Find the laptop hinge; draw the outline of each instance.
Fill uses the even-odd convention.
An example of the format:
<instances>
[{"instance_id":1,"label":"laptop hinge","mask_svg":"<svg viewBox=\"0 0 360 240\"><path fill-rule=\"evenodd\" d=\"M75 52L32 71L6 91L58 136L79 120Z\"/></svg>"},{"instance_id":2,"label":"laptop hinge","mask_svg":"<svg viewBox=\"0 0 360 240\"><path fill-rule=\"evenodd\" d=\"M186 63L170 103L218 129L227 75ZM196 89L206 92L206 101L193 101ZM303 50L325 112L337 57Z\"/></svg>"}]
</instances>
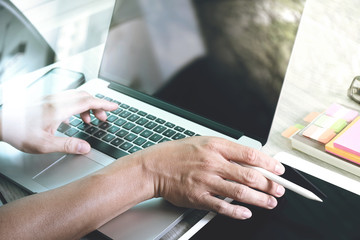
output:
<instances>
[{"instance_id":1,"label":"laptop hinge","mask_svg":"<svg viewBox=\"0 0 360 240\"><path fill-rule=\"evenodd\" d=\"M226 135L231 137L235 139L238 139L245 134L244 133L216 122L190 112L170 104L150 96L140 92L114 82L110 82L109 88L140 100L157 107L164 110L182 117L186 119L194 122Z\"/></svg>"}]
</instances>

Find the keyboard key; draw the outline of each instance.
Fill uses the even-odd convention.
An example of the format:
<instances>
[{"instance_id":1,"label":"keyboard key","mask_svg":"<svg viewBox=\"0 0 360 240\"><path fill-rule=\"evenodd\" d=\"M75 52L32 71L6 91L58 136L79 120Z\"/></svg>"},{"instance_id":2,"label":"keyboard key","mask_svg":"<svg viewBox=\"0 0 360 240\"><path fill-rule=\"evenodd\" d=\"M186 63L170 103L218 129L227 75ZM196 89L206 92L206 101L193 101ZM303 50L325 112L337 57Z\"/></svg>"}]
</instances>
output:
<instances>
[{"instance_id":1,"label":"keyboard key","mask_svg":"<svg viewBox=\"0 0 360 240\"><path fill-rule=\"evenodd\" d=\"M126 120L122 119L117 119L119 120L115 121L114 125L115 124L119 126L121 126L126 123Z\"/></svg>"},{"instance_id":2,"label":"keyboard key","mask_svg":"<svg viewBox=\"0 0 360 240\"><path fill-rule=\"evenodd\" d=\"M167 137L172 137L176 132L173 130L169 129L167 130L162 134Z\"/></svg>"},{"instance_id":3,"label":"keyboard key","mask_svg":"<svg viewBox=\"0 0 360 240\"><path fill-rule=\"evenodd\" d=\"M158 118L154 121L161 124L164 124L166 121L162 119Z\"/></svg>"},{"instance_id":4,"label":"keyboard key","mask_svg":"<svg viewBox=\"0 0 360 240\"><path fill-rule=\"evenodd\" d=\"M97 131L94 135L95 137L100 138L102 138L105 134L106 136L106 132L102 130Z\"/></svg>"},{"instance_id":5,"label":"keyboard key","mask_svg":"<svg viewBox=\"0 0 360 240\"><path fill-rule=\"evenodd\" d=\"M183 132L185 129L179 126L176 126L174 129L179 132Z\"/></svg>"},{"instance_id":6,"label":"keyboard key","mask_svg":"<svg viewBox=\"0 0 360 240\"><path fill-rule=\"evenodd\" d=\"M146 116L147 114L147 113L143 111L139 111L137 114L141 116Z\"/></svg>"},{"instance_id":7,"label":"keyboard key","mask_svg":"<svg viewBox=\"0 0 360 240\"><path fill-rule=\"evenodd\" d=\"M136 121L137 124L142 126L143 125L147 123L148 122L150 121L144 118L140 118L140 119Z\"/></svg>"},{"instance_id":8,"label":"keyboard key","mask_svg":"<svg viewBox=\"0 0 360 240\"><path fill-rule=\"evenodd\" d=\"M105 97L104 95L98 93L99 94L97 94L94 96L101 99Z\"/></svg>"},{"instance_id":9,"label":"keyboard key","mask_svg":"<svg viewBox=\"0 0 360 240\"><path fill-rule=\"evenodd\" d=\"M73 119L70 123L70 125L75 127L82 123L82 120L78 119Z\"/></svg>"},{"instance_id":10,"label":"keyboard key","mask_svg":"<svg viewBox=\"0 0 360 240\"><path fill-rule=\"evenodd\" d=\"M77 126L78 129L84 131L89 127L90 127L90 125L85 123L81 123L81 124Z\"/></svg>"},{"instance_id":11,"label":"keyboard key","mask_svg":"<svg viewBox=\"0 0 360 240\"><path fill-rule=\"evenodd\" d=\"M155 128L154 129L155 132L160 133L164 132L167 128L161 125L160 125Z\"/></svg>"},{"instance_id":12,"label":"keyboard key","mask_svg":"<svg viewBox=\"0 0 360 240\"><path fill-rule=\"evenodd\" d=\"M129 132L123 129L119 131L116 133L116 136L122 137L122 138L126 136L128 133Z\"/></svg>"},{"instance_id":13,"label":"keyboard key","mask_svg":"<svg viewBox=\"0 0 360 240\"><path fill-rule=\"evenodd\" d=\"M156 134L154 134L148 139L154 142L158 142L159 140L163 138L161 135L154 133Z\"/></svg>"},{"instance_id":14,"label":"keyboard key","mask_svg":"<svg viewBox=\"0 0 360 240\"><path fill-rule=\"evenodd\" d=\"M65 133L66 135L71 137L72 136L79 132L80 131L74 128L72 128L68 129Z\"/></svg>"},{"instance_id":15,"label":"keyboard key","mask_svg":"<svg viewBox=\"0 0 360 240\"><path fill-rule=\"evenodd\" d=\"M134 127L131 131L132 132L138 134L144 130L144 128L140 126L138 126Z\"/></svg>"},{"instance_id":16,"label":"keyboard key","mask_svg":"<svg viewBox=\"0 0 360 240\"><path fill-rule=\"evenodd\" d=\"M109 97L105 97L102 99L112 102L113 100L113 99Z\"/></svg>"},{"instance_id":17,"label":"keyboard key","mask_svg":"<svg viewBox=\"0 0 360 240\"><path fill-rule=\"evenodd\" d=\"M123 124L123 128L129 130L130 130L136 125L130 122L127 122L124 126Z\"/></svg>"},{"instance_id":18,"label":"keyboard key","mask_svg":"<svg viewBox=\"0 0 360 240\"><path fill-rule=\"evenodd\" d=\"M143 137L139 137L132 143L136 143L135 144L140 146L146 142L146 139L142 138Z\"/></svg>"},{"instance_id":19,"label":"keyboard key","mask_svg":"<svg viewBox=\"0 0 360 240\"><path fill-rule=\"evenodd\" d=\"M120 117L125 118L129 117L131 114L131 112L127 111L122 111L119 115Z\"/></svg>"},{"instance_id":20,"label":"keyboard key","mask_svg":"<svg viewBox=\"0 0 360 240\"><path fill-rule=\"evenodd\" d=\"M92 134L98 130L96 127L92 126L87 129L86 130L87 133Z\"/></svg>"},{"instance_id":21,"label":"keyboard key","mask_svg":"<svg viewBox=\"0 0 360 240\"><path fill-rule=\"evenodd\" d=\"M127 109L131 106L128 105L123 103L123 104L120 105L121 108Z\"/></svg>"},{"instance_id":22,"label":"keyboard key","mask_svg":"<svg viewBox=\"0 0 360 240\"><path fill-rule=\"evenodd\" d=\"M157 143L168 142L166 141L171 141L171 139L167 138L163 137L165 138L163 138Z\"/></svg>"},{"instance_id":23,"label":"keyboard key","mask_svg":"<svg viewBox=\"0 0 360 240\"><path fill-rule=\"evenodd\" d=\"M184 134L178 133L176 134L171 138L174 140L176 140L181 139L186 137Z\"/></svg>"},{"instance_id":24,"label":"keyboard key","mask_svg":"<svg viewBox=\"0 0 360 240\"><path fill-rule=\"evenodd\" d=\"M187 130L183 133L189 136L193 136L196 134L194 132Z\"/></svg>"},{"instance_id":25,"label":"keyboard key","mask_svg":"<svg viewBox=\"0 0 360 240\"><path fill-rule=\"evenodd\" d=\"M146 130L144 131L139 135L146 138L150 137L153 133L153 132L149 130Z\"/></svg>"},{"instance_id":26,"label":"keyboard key","mask_svg":"<svg viewBox=\"0 0 360 240\"><path fill-rule=\"evenodd\" d=\"M129 153L133 153L142 149L143 148L137 147L139 146L136 146L132 147L129 151Z\"/></svg>"},{"instance_id":27,"label":"keyboard key","mask_svg":"<svg viewBox=\"0 0 360 240\"><path fill-rule=\"evenodd\" d=\"M93 137L89 137L86 141L88 141L91 146L91 147L108 155L116 159L125 156L129 154L119 149L104 142L100 140Z\"/></svg>"},{"instance_id":28,"label":"keyboard key","mask_svg":"<svg viewBox=\"0 0 360 240\"><path fill-rule=\"evenodd\" d=\"M138 115L134 114L133 114L126 119L132 122L134 122L140 118Z\"/></svg>"},{"instance_id":29,"label":"keyboard key","mask_svg":"<svg viewBox=\"0 0 360 240\"><path fill-rule=\"evenodd\" d=\"M124 139L130 142L131 142L138 137L136 136L138 135L136 135L132 133L131 133L127 135Z\"/></svg>"},{"instance_id":30,"label":"keyboard key","mask_svg":"<svg viewBox=\"0 0 360 240\"><path fill-rule=\"evenodd\" d=\"M99 128L103 129L104 130L105 130L111 126L111 124L107 122L102 122L99 126Z\"/></svg>"},{"instance_id":31,"label":"keyboard key","mask_svg":"<svg viewBox=\"0 0 360 240\"><path fill-rule=\"evenodd\" d=\"M167 127L171 128L175 127L175 124L168 122L164 125Z\"/></svg>"},{"instance_id":32,"label":"keyboard key","mask_svg":"<svg viewBox=\"0 0 360 240\"><path fill-rule=\"evenodd\" d=\"M130 107L129 110L130 111L134 113L138 112L138 109L134 108L135 107Z\"/></svg>"},{"instance_id":33,"label":"keyboard key","mask_svg":"<svg viewBox=\"0 0 360 240\"><path fill-rule=\"evenodd\" d=\"M98 126L100 124L100 120L99 119L95 119L91 121L91 124L95 126Z\"/></svg>"},{"instance_id":34,"label":"keyboard key","mask_svg":"<svg viewBox=\"0 0 360 240\"><path fill-rule=\"evenodd\" d=\"M119 108L110 112L117 115L119 114L119 113L123 111L123 109Z\"/></svg>"},{"instance_id":35,"label":"keyboard key","mask_svg":"<svg viewBox=\"0 0 360 240\"><path fill-rule=\"evenodd\" d=\"M111 127L107 129L107 131L113 134L119 130L120 128L116 126L111 126Z\"/></svg>"},{"instance_id":36,"label":"keyboard key","mask_svg":"<svg viewBox=\"0 0 360 240\"><path fill-rule=\"evenodd\" d=\"M62 133L66 132L69 128L70 130L70 126L64 123L61 123L57 130L58 131Z\"/></svg>"},{"instance_id":37,"label":"keyboard key","mask_svg":"<svg viewBox=\"0 0 360 240\"><path fill-rule=\"evenodd\" d=\"M113 100L113 102L119 105L121 105L121 102L117 101L118 100Z\"/></svg>"},{"instance_id":38,"label":"keyboard key","mask_svg":"<svg viewBox=\"0 0 360 240\"><path fill-rule=\"evenodd\" d=\"M127 150L133 146L134 145L128 142L126 142L121 145L120 146L121 149L126 150Z\"/></svg>"},{"instance_id":39,"label":"keyboard key","mask_svg":"<svg viewBox=\"0 0 360 240\"><path fill-rule=\"evenodd\" d=\"M151 129L155 128L158 124L157 124L154 122L147 122L149 123L145 124L145 127L149 129Z\"/></svg>"},{"instance_id":40,"label":"keyboard key","mask_svg":"<svg viewBox=\"0 0 360 240\"><path fill-rule=\"evenodd\" d=\"M146 148L151 146L155 144L154 143L149 141L142 145L143 148Z\"/></svg>"},{"instance_id":41,"label":"keyboard key","mask_svg":"<svg viewBox=\"0 0 360 240\"><path fill-rule=\"evenodd\" d=\"M145 117L151 120L155 120L156 118L156 117L150 114Z\"/></svg>"},{"instance_id":42,"label":"keyboard key","mask_svg":"<svg viewBox=\"0 0 360 240\"><path fill-rule=\"evenodd\" d=\"M78 133L74 135L74 137L79 138L85 140L89 137L91 136L83 132L78 132Z\"/></svg>"},{"instance_id":43,"label":"keyboard key","mask_svg":"<svg viewBox=\"0 0 360 240\"><path fill-rule=\"evenodd\" d=\"M105 135L102 139L103 140L106 142L108 142L112 141L115 137L115 136L111 134L109 134Z\"/></svg>"},{"instance_id":44,"label":"keyboard key","mask_svg":"<svg viewBox=\"0 0 360 240\"><path fill-rule=\"evenodd\" d=\"M124 142L125 141L119 138L114 139L111 143L112 145L117 146L118 146Z\"/></svg>"},{"instance_id":45,"label":"keyboard key","mask_svg":"<svg viewBox=\"0 0 360 240\"><path fill-rule=\"evenodd\" d=\"M107 122L111 122L111 123L117 120L119 118L114 115L111 115L107 118Z\"/></svg>"}]
</instances>

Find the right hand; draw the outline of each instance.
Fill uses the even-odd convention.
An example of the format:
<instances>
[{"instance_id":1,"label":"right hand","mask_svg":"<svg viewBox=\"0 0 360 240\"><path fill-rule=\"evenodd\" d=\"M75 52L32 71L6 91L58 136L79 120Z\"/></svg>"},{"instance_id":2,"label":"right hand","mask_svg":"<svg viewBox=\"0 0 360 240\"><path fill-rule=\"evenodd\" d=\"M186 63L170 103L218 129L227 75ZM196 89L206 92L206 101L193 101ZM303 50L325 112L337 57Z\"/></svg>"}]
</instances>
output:
<instances>
[{"instance_id":1,"label":"right hand","mask_svg":"<svg viewBox=\"0 0 360 240\"><path fill-rule=\"evenodd\" d=\"M275 197L279 197L283 195L285 191L284 187L264 177L262 174L255 170L241 166L235 163L243 163L263 168L278 175L284 173L285 169L281 163L259 151L235 143L224 139L212 137L194 137L185 139L163 143L150 147L135 154L141 154L143 165L153 184L154 197L163 197L172 203L178 206L210 210L238 219L248 219L252 214L248 208L241 206L232 204L216 197L218 195L236 200L243 203L250 204L269 209L273 208L277 205L277 201Z\"/></svg>"}]
</instances>

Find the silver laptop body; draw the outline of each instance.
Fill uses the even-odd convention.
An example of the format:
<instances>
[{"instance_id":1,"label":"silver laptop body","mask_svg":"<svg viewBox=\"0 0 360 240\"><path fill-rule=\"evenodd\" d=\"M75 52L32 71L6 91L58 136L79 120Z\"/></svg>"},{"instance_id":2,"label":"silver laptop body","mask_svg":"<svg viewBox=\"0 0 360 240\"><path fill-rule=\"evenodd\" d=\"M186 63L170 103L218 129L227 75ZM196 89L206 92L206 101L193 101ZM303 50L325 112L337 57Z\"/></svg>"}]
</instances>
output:
<instances>
[{"instance_id":1,"label":"silver laptop body","mask_svg":"<svg viewBox=\"0 0 360 240\"><path fill-rule=\"evenodd\" d=\"M182 130L183 137L188 137L196 134L206 136L219 136L259 150L267 140L286 69L281 62L287 65L305 1L299 1L299 5L295 9L285 5L276 5L279 9L266 9L259 13L251 11L253 5L252 1L239 1L234 6L234 1L146 0L116 1L98 79L89 80L79 88L85 90L94 95L118 101L129 107L122 109L127 112L131 108L136 109L135 115L141 111L154 117L158 125L170 123ZM90 153L83 156L67 155L60 153L37 155L23 153L1 141L0 146L0 173L31 192L38 193L61 186L91 173L113 162L115 158L110 156L104 151L92 149ZM190 210L176 207L162 199L152 199L137 205L104 225L98 230L113 239L158 239L183 218ZM280 47L270 40L272 25L260 19L265 14L279 14L279 19L291 27L293 38L284 40ZM276 47L288 49L283 56L276 51L268 52L268 46L261 48L268 41ZM296 18L289 20L281 16L281 12L290 9ZM239 16L227 17L226 10L238 9ZM245 16L255 18L254 22L245 21L242 26L239 21ZM261 40L255 38L262 27L267 27L268 32L260 35ZM256 61L258 57L265 57L272 52L275 58ZM98 142L103 136L96 137L93 132L88 134ZM67 131L55 133L59 135L67 135ZM236 23L240 24L238 28L229 28ZM259 28L255 31L247 31L250 27ZM236 30L239 36L231 36ZM246 82L246 87L240 82Z\"/></svg>"}]
</instances>

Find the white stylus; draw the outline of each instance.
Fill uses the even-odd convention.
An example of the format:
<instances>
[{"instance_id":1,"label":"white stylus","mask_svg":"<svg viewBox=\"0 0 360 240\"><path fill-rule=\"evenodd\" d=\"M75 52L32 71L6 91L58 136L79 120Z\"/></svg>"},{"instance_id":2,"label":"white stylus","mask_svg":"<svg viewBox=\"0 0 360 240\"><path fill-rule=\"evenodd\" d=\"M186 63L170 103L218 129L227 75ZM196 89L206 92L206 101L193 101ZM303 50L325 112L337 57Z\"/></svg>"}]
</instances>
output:
<instances>
[{"instance_id":1,"label":"white stylus","mask_svg":"<svg viewBox=\"0 0 360 240\"><path fill-rule=\"evenodd\" d=\"M244 164L241 164L242 166L250 168L258 171L264 175L267 178L283 186L288 189L293 191L309 199L321 202L324 202L320 198L310 191L296 184L285 179L266 170L262 168L248 165Z\"/></svg>"}]
</instances>

